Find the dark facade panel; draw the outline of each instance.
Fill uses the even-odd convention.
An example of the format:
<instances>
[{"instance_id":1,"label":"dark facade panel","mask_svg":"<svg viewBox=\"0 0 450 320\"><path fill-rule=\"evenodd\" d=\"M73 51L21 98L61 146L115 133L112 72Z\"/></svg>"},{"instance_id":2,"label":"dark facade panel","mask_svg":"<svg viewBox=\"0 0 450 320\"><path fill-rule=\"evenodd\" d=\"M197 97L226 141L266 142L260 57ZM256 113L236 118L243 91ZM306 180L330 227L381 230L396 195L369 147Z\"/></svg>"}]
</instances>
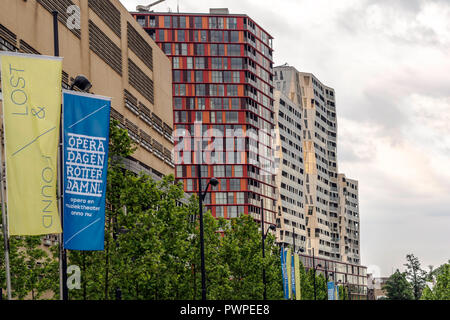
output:
<instances>
[{"instance_id":1,"label":"dark facade panel","mask_svg":"<svg viewBox=\"0 0 450 320\"><path fill-rule=\"evenodd\" d=\"M35 54L39 55L41 54L27 43L21 39L20 42L19 48L21 52L31 54Z\"/></svg>"},{"instance_id":2,"label":"dark facade panel","mask_svg":"<svg viewBox=\"0 0 450 320\"><path fill-rule=\"evenodd\" d=\"M119 10L108 0L89 0L88 4L91 9L104 21L119 38L121 38L121 15Z\"/></svg>"},{"instance_id":3,"label":"dark facade panel","mask_svg":"<svg viewBox=\"0 0 450 320\"><path fill-rule=\"evenodd\" d=\"M128 42L128 46L149 68L149 69L153 71L153 54L151 45L140 35L130 23L127 23Z\"/></svg>"},{"instance_id":4,"label":"dark facade panel","mask_svg":"<svg viewBox=\"0 0 450 320\"><path fill-rule=\"evenodd\" d=\"M8 50L10 50L14 49L17 45L17 35L12 32L11 31L1 24L0 25L0 38L5 41L7 42L7 44L2 42L2 44L8 47ZM14 47L14 48L12 47L13 45Z\"/></svg>"},{"instance_id":5,"label":"dark facade panel","mask_svg":"<svg viewBox=\"0 0 450 320\"><path fill-rule=\"evenodd\" d=\"M120 75L122 75L122 56L121 49L111 40L89 19L89 35L90 49L94 52L103 60L115 71Z\"/></svg>"},{"instance_id":6,"label":"dark facade panel","mask_svg":"<svg viewBox=\"0 0 450 320\"><path fill-rule=\"evenodd\" d=\"M151 103L154 104L154 91L153 87L154 85L152 80L130 59L128 59L128 71L129 83L139 92Z\"/></svg>"}]
</instances>

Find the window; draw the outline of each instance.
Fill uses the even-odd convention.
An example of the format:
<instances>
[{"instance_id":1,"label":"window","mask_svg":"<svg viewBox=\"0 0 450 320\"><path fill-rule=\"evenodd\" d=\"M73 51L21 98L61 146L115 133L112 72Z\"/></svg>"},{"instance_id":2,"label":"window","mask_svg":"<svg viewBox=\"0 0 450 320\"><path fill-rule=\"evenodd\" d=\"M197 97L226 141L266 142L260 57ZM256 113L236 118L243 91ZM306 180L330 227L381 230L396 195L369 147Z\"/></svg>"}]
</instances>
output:
<instances>
[{"instance_id":1,"label":"window","mask_svg":"<svg viewBox=\"0 0 450 320\"><path fill-rule=\"evenodd\" d=\"M165 39L165 35L164 30L158 30L158 37L160 41L164 41Z\"/></svg>"},{"instance_id":2,"label":"window","mask_svg":"<svg viewBox=\"0 0 450 320\"><path fill-rule=\"evenodd\" d=\"M214 168L213 172L215 177L224 177L225 175L225 167L221 165L217 166L212 167Z\"/></svg>"},{"instance_id":3,"label":"window","mask_svg":"<svg viewBox=\"0 0 450 320\"><path fill-rule=\"evenodd\" d=\"M194 54L199 55L205 55L204 44L195 44L195 49L196 53Z\"/></svg>"},{"instance_id":4,"label":"window","mask_svg":"<svg viewBox=\"0 0 450 320\"><path fill-rule=\"evenodd\" d=\"M226 112L226 119L227 123L237 123L238 121L238 112Z\"/></svg>"},{"instance_id":5,"label":"window","mask_svg":"<svg viewBox=\"0 0 450 320\"><path fill-rule=\"evenodd\" d=\"M235 83L239 83L240 81L240 72L233 72L233 82Z\"/></svg>"},{"instance_id":6,"label":"window","mask_svg":"<svg viewBox=\"0 0 450 320\"><path fill-rule=\"evenodd\" d=\"M228 45L228 56L240 56L241 54L241 46L239 45L230 45L232 44Z\"/></svg>"},{"instance_id":7,"label":"window","mask_svg":"<svg viewBox=\"0 0 450 320\"><path fill-rule=\"evenodd\" d=\"M206 88L205 84L198 84L194 87L196 87L196 95L199 96L205 96L206 94Z\"/></svg>"},{"instance_id":8,"label":"window","mask_svg":"<svg viewBox=\"0 0 450 320\"><path fill-rule=\"evenodd\" d=\"M181 82L181 80L180 71L178 70L174 70L173 73L173 82Z\"/></svg>"},{"instance_id":9,"label":"window","mask_svg":"<svg viewBox=\"0 0 450 320\"><path fill-rule=\"evenodd\" d=\"M170 24L170 16L164 16L164 26L165 28L169 28L171 27Z\"/></svg>"},{"instance_id":10,"label":"window","mask_svg":"<svg viewBox=\"0 0 450 320\"><path fill-rule=\"evenodd\" d=\"M146 27L146 17L144 16L137 16L137 19L136 19L139 24L143 27Z\"/></svg>"},{"instance_id":11,"label":"window","mask_svg":"<svg viewBox=\"0 0 450 320\"><path fill-rule=\"evenodd\" d=\"M215 17L209 17L209 28L214 29L216 29L218 27L217 24L217 18Z\"/></svg>"},{"instance_id":12,"label":"window","mask_svg":"<svg viewBox=\"0 0 450 320\"><path fill-rule=\"evenodd\" d=\"M181 55L185 55L189 54L187 52L187 45L186 43L182 43L181 46Z\"/></svg>"},{"instance_id":13,"label":"window","mask_svg":"<svg viewBox=\"0 0 450 320\"><path fill-rule=\"evenodd\" d=\"M185 40L185 31L183 30L177 30L177 40L180 42L184 42Z\"/></svg>"},{"instance_id":14,"label":"window","mask_svg":"<svg viewBox=\"0 0 450 320\"><path fill-rule=\"evenodd\" d=\"M183 84L178 85L180 86L179 95L184 96L186 95L186 86L187 85Z\"/></svg>"},{"instance_id":15,"label":"window","mask_svg":"<svg viewBox=\"0 0 450 320\"><path fill-rule=\"evenodd\" d=\"M237 96L238 94L238 86L236 85L227 85L227 96Z\"/></svg>"},{"instance_id":16,"label":"window","mask_svg":"<svg viewBox=\"0 0 450 320\"><path fill-rule=\"evenodd\" d=\"M216 112L216 122L218 123L222 123L222 112Z\"/></svg>"},{"instance_id":17,"label":"window","mask_svg":"<svg viewBox=\"0 0 450 320\"><path fill-rule=\"evenodd\" d=\"M239 98L232 98L231 100L232 106L231 104L231 109L239 109Z\"/></svg>"},{"instance_id":18,"label":"window","mask_svg":"<svg viewBox=\"0 0 450 320\"><path fill-rule=\"evenodd\" d=\"M220 56L225 54L225 49L224 51L225 45L223 44L211 44L211 55L214 56Z\"/></svg>"},{"instance_id":19,"label":"window","mask_svg":"<svg viewBox=\"0 0 450 320\"><path fill-rule=\"evenodd\" d=\"M231 31L230 34L230 42L239 42L239 32L237 31Z\"/></svg>"},{"instance_id":20,"label":"window","mask_svg":"<svg viewBox=\"0 0 450 320\"><path fill-rule=\"evenodd\" d=\"M229 99L227 98L223 98L223 109L229 109Z\"/></svg>"},{"instance_id":21,"label":"window","mask_svg":"<svg viewBox=\"0 0 450 320\"><path fill-rule=\"evenodd\" d=\"M228 206L227 209L228 218L236 218L237 216L237 207L235 206Z\"/></svg>"},{"instance_id":22,"label":"window","mask_svg":"<svg viewBox=\"0 0 450 320\"><path fill-rule=\"evenodd\" d=\"M231 58L231 69L235 69L233 70L239 69L243 69L242 58Z\"/></svg>"},{"instance_id":23,"label":"window","mask_svg":"<svg viewBox=\"0 0 450 320\"><path fill-rule=\"evenodd\" d=\"M232 192L228 192L227 201L228 204L234 204L234 193Z\"/></svg>"},{"instance_id":24,"label":"window","mask_svg":"<svg viewBox=\"0 0 450 320\"><path fill-rule=\"evenodd\" d=\"M193 183L192 179L187 179L186 182L186 191L193 191Z\"/></svg>"},{"instance_id":25,"label":"window","mask_svg":"<svg viewBox=\"0 0 450 320\"><path fill-rule=\"evenodd\" d=\"M183 167L181 166L177 166L176 169L176 176L179 177L183 177Z\"/></svg>"},{"instance_id":26,"label":"window","mask_svg":"<svg viewBox=\"0 0 450 320\"><path fill-rule=\"evenodd\" d=\"M179 26L181 28L186 28L186 17L184 17L180 16L179 19L180 19L179 23L180 21Z\"/></svg>"},{"instance_id":27,"label":"window","mask_svg":"<svg viewBox=\"0 0 450 320\"><path fill-rule=\"evenodd\" d=\"M224 33L221 31L210 31L211 33L211 42L222 42L223 38L222 34Z\"/></svg>"},{"instance_id":28,"label":"window","mask_svg":"<svg viewBox=\"0 0 450 320\"><path fill-rule=\"evenodd\" d=\"M201 29L202 27L202 17L195 17L194 20L194 27L197 29Z\"/></svg>"},{"instance_id":29,"label":"window","mask_svg":"<svg viewBox=\"0 0 450 320\"><path fill-rule=\"evenodd\" d=\"M197 99L198 109L203 110L205 109L205 98L199 98ZM204 133L207 130L203 130Z\"/></svg>"},{"instance_id":30,"label":"window","mask_svg":"<svg viewBox=\"0 0 450 320\"><path fill-rule=\"evenodd\" d=\"M222 69L222 58L212 58L211 61L212 65L212 69Z\"/></svg>"},{"instance_id":31,"label":"window","mask_svg":"<svg viewBox=\"0 0 450 320\"><path fill-rule=\"evenodd\" d=\"M224 81L225 83L229 83L232 82L232 72L230 71L224 71Z\"/></svg>"},{"instance_id":32,"label":"window","mask_svg":"<svg viewBox=\"0 0 450 320\"><path fill-rule=\"evenodd\" d=\"M210 99L211 107L212 110L217 109L222 109L222 99L220 98L212 98Z\"/></svg>"},{"instance_id":33,"label":"window","mask_svg":"<svg viewBox=\"0 0 450 320\"><path fill-rule=\"evenodd\" d=\"M230 190L240 190L240 179L230 179Z\"/></svg>"},{"instance_id":34,"label":"window","mask_svg":"<svg viewBox=\"0 0 450 320\"><path fill-rule=\"evenodd\" d=\"M182 98L174 98L174 108L177 109L182 109Z\"/></svg>"},{"instance_id":35,"label":"window","mask_svg":"<svg viewBox=\"0 0 450 320\"><path fill-rule=\"evenodd\" d=\"M223 96L224 94L224 86L222 85L218 85L212 84L208 87L210 87L210 93L209 91L210 96Z\"/></svg>"},{"instance_id":36,"label":"window","mask_svg":"<svg viewBox=\"0 0 450 320\"><path fill-rule=\"evenodd\" d=\"M245 202L244 192L236 192L236 204L244 204Z\"/></svg>"},{"instance_id":37,"label":"window","mask_svg":"<svg viewBox=\"0 0 450 320\"><path fill-rule=\"evenodd\" d=\"M163 45L163 49L164 53L170 55L171 53L171 43L164 43Z\"/></svg>"},{"instance_id":38,"label":"window","mask_svg":"<svg viewBox=\"0 0 450 320\"><path fill-rule=\"evenodd\" d=\"M242 177L243 175L243 169L241 165L235 165L234 168L234 177Z\"/></svg>"},{"instance_id":39,"label":"window","mask_svg":"<svg viewBox=\"0 0 450 320\"><path fill-rule=\"evenodd\" d=\"M206 30L202 30L201 33L201 42L207 42L207 32Z\"/></svg>"},{"instance_id":40,"label":"window","mask_svg":"<svg viewBox=\"0 0 450 320\"><path fill-rule=\"evenodd\" d=\"M216 197L216 204L227 204L227 193L223 192L217 192L215 193Z\"/></svg>"},{"instance_id":41,"label":"window","mask_svg":"<svg viewBox=\"0 0 450 320\"><path fill-rule=\"evenodd\" d=\"M224 213L223 206L216 206L216 217L222 217L222 218L224 217Z\"/></svg>"},{"instance_id":42,"label":"window","mask_svg":"<svg viewBox=\"0 0 450 320\"><path fill-rule=\"evenodd\" d=\"M173 68L176 69L180 69L180 58L176 57L171 58L174 60L172 60L173 64Z\"/></svg>"},{"instance_id":43,"label":"window","mask_svg":"<svg viewBox=\"0 0 450 320\"><path fill-rule=\"evenodd\" d=\"M222 72L218 71L212 71L212 82L217 82L215 83L219 82L219 83L223 82L222 79Z\"/></svg>"},{"instance_id":44,"label":"window","mask_svg":"<svg viewBox=\"0 0 450 320\"><path fill-rule=\"evenodd\" d=\"M205 58L203 57L197 57L195 60L195 68L198 69L205 69Z\"/></svg>"},{"instance_id":45,"label":"window","mask_svg":"<svg viewBox=\"0 0 450 320\"><path fill-rule=\"evenodd\" d=\"M217 17L217 25L218 29L224 29L224 18L219 17L218 19Z\"/></svg>"},{"instance_id":46,"label":"window","mask_svg":"<svg viewBox=\"0 0 450 320\"><path fill-rule=\"evenodd\" d=\"M195 71L195 81L198 82L203 82L203 71Z\"/></svg>"},{"instance_id":47,"label":"window","mask_svg":"<svg viewBox=\"0 0 450 320\"><path fill-rule=\"evenodd\" d=\"M228 29L237 29L237 19L235 18L228 18Z\"/></svg>"},{"instance_id":48,"label":"window","mask_svg":"<svg viewBox=\"0 0 450 320\"><path fill-rule=\"evenodd\" d=\"M191 57L187 57L186 60L186 68L189 69L193 69L193 58Z\"/></svg>"}]
</instances>

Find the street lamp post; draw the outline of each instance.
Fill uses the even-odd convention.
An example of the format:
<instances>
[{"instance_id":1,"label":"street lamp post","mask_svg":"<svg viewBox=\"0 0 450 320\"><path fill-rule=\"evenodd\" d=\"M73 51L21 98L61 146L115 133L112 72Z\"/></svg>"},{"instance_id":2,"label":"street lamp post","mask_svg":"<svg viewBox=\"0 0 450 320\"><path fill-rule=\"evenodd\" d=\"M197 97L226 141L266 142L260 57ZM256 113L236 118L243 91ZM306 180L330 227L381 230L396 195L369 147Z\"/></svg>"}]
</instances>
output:
<instances>
[{"instance_id":1,"label":"street lamp post","mask_svg":"<svg viewBox=\"0 0 450 320\"><path fill-rule=\"evenodd\" d=\"M274 230L275 230L275 226L274 225L270 225L268 231L267 229L267 233L265 233L264 228L264 210L263 199L261 199L261 226L262 246L262 253L263 261L265 258L265 239L269 230L269 229ZM265 268L263 264L262 277L263 275L263 300L267 300L266 283L266 277Z\"/></svg>"},{"instance_id":2,"label":"street lamp post","mask_svg":"<svg viewBox=\"0 0 450 320\"><path fill-rule=\"evenodd\" d=\"M210 184L213 186L217 186L219 182L217 179L213 178L210 179L206 187L204 193L201 186L202 185L201 181L201 165L197 163L197 172L198 188L199 208L200 230L200 241L201 259L202 295L202 300L206 301L206 273L205 266L204 243L204 236L203 213L203 201L207 193L208 188Z\"/></svg>"},{"instance_id":3,"label":"street lamp post","mask_svg":"<svg viewBox=\"0 0 450 320\"><path fill-rule=\"evenodd\" d=\"M312 248L313 256L313 269L314 277L313 281L314 289L314 299L315 301L317 297L316 296L316 272L315 259L315 255L314 248Z\"/></svg>"}]
</instances>

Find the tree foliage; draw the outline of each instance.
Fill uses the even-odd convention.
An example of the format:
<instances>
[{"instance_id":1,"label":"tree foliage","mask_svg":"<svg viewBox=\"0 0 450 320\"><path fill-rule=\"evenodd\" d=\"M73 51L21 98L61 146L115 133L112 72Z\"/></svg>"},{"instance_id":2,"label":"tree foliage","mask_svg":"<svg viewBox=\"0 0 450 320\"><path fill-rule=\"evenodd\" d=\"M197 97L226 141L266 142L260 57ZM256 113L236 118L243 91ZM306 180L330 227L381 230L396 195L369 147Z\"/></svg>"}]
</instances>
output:
<instances>
[{"instance_id":1,"label":"tree foliage","mask_svg":"<svg viewBox=\"0 0 450 320\"><path fill-rule=\"evenodd\" d=\"M413 290L411 285L408 281L406 277L406 273L402 273L397 269L395 273L390 276L386 282L383 288L386 292L387 298L390 300L409 300L413 299Z\"/></svg>"},{"instance_id":2,"label":"tree foliage","mask_svg":"<svg viewBox=\"0 0 450 320\"><path fill-rule=\"evenodd\" d=\"M407 261L406 265L406 276L407 280L411 283L413 290L414 299L416 300L420 299L423 290L425 286L427 275L426 271L421 269L421 265L419 259L412 254L408 254L406 257Z\"/></svg>"},{"instance_id":3,"label":"tree foliage","mask_svg":"<svg viewBox=\"0 0 450 320\"><path fill-rule=\"evenodd\" d=\"M435 283L432 289L430 287L426 286L422 293L421 300L450 300L450 262L445 264L444 264L437 269Z\"/></svg>"}]
</instances>

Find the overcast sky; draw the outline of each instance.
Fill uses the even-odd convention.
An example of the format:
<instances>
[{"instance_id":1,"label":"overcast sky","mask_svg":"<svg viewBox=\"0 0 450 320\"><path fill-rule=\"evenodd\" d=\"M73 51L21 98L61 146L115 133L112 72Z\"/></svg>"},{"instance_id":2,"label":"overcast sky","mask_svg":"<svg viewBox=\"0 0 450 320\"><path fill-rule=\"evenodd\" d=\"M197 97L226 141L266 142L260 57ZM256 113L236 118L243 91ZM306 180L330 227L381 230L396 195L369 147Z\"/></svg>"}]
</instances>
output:
<instances>
[{"instance_id":1,"label":"overcast sky","mask_svg":"<svg viewBox=\"0 0 450 320\"><path fill-rule=\"evenodd\" d=\"M231 13L247 14L274 37L274 65L288 63L301 71L313 73L323 83L335 89L337 98L338 138L338 170L359 182L362 263L367 266L378 266L382 276L390 275L395 268L404 269L405 255L412 252L419 258L424 268L431 264L436 267L450 259L450 0L444 0L238 0L168 0L154 7L155 11L176 11L179 2L180 12L208 12L210 8L228 7ZM134 11L137 4L149 4L155 0L120 0L128 9Z\"/></svg>"}]
</instances>

